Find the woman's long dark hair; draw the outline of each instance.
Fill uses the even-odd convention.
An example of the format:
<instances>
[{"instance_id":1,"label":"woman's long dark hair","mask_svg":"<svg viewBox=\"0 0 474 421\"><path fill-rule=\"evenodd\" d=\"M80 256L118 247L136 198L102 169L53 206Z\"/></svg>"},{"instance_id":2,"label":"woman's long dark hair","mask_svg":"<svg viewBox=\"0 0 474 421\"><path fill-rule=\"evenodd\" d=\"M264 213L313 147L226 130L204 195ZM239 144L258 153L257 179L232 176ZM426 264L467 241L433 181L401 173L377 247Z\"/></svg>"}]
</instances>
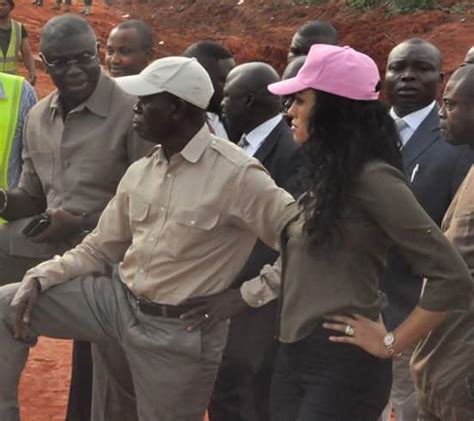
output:
<instances>
[{"instance_id":1,"label":"woman's long dark hair","mask_svg":"<svg viewBox=\"0 0 474 421\"><path fill-rule=\"evenodd\" d=\"M316 90L316 100L310 119L310 137L303 147L307 156L305 174L302 181L306 192L301 201L305 220L303 231L308 237L311 245L317 247L332 242L337 235L340 221L348 202L349 194L364 164L372 160L380 160L401 169L400 140L394 122L384 104L378 101L365 101L353 100Z\"/></svg>"}]
</instances>

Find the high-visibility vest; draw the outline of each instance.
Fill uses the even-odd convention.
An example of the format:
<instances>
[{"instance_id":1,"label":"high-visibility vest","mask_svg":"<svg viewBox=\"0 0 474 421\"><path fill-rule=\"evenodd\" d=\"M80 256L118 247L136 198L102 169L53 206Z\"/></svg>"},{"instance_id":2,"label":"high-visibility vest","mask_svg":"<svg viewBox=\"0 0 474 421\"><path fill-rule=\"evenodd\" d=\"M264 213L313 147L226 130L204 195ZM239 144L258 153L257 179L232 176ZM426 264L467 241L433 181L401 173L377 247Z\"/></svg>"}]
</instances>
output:
<instances>
[{"instance_id":1,"label":"high-visibility vest","mask_svg":"<svg viewBox=\"0 0 474 421\"><path fill-rule=\"evenodd\" d=\"M0 73L0 79L6 99L0 99L0 186L5 189L8 189L8 177L10 156L15 134L16 127L18 123L20 112L20 108L24 77Z\"/></svg>"},{"instance_id":2,"label":"high-visibility vest","mask_svg":"<svg viewBox=\"0 0 474 421\"><path fill-rule=\"evenodd\" d=\"M22 41L22 28L21 23L11 19L11 36L6 55L3 54L3 51L0 47L0 72L3 72L12 74L16 74L18 67L18 63L19 53Z\"/></svg>"}]
</instances>

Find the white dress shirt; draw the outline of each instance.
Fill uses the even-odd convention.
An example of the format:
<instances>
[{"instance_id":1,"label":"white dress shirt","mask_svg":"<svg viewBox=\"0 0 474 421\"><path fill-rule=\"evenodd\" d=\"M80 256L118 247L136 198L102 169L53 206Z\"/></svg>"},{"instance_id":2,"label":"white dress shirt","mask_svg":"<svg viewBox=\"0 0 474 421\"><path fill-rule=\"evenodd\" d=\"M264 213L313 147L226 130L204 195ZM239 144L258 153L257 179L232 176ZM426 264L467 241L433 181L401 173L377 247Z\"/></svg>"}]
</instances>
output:
<instances>
[{"instance_id":1,"label":"white dress shirt","mask_svg":"<svg viewBox=\"0 0 474 421\"><path fill-rule=\"evenodd\" d=\"M403 148L409 140L420 125L425 119L433 109L435 105L435 100L432 103L425 107L407 115L401 118L397 115L392 107L390 110L390 114L392 118L396 121L400 119L406 123L403 127L399 132L402 143Z\"/></svg>"},{"instance_id":2,"label":"white dress shirt","mask_svg":"<svg viewBox=\"0 0 474 421\"><path fill-rule=\"evenodd\" d=\"M280 122L282 118L281 114L278 114L258 126L247 134L244 135L247 143L242 149L250 156L254 156L257 151L264 141L268 136Z\"/></svg>"},{"instance_id":3,"label":"white dress shirt","mask_svg":"<svg viewBox=\"0 0 474 421\"><path fill-rule=\"evenodd\" d=\"M229 140L227 132L223 124L218 115L212 112L206 112L206 115L207 121L209 125L212 130L213 134L222 139Z\"/></svg>"}]
</instances>

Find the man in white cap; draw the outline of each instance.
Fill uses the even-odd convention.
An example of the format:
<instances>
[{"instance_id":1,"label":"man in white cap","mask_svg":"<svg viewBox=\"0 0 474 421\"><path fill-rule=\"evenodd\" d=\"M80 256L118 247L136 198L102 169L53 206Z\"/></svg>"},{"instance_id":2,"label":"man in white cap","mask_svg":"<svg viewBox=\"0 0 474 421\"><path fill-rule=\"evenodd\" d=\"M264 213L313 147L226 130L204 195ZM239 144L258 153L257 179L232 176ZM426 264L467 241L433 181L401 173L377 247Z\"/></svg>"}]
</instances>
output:
<instances>
[{"instance_id":1,"label":"man in white cap","mask_svg":"<svg viewBox=\"0 0 474 421\"><path fill-rule=\"evenodd\" d=\"M263 286L275 289L279 286L264 275L246 283L244 296L229 287L248 257L257 238L275 248L277 241L277 220L292 199L290 195L276 185L258 161L244 153L236 146L211 134L205 122L205 111L213 94L212 82L204 69L194 58L170 57L153 62L138 75L116 79L123 89L139 98L135 106L134 128L157 146L148 155L131 166L120 183L116 194L104 211L95 230L75 248L28 271L22 282L0 288L0 417L4 421L19 420L17 385L30 347L39 336L79 339L115 347L126 355L132 373L139 420L156 421L201 420L210 397L228 331L226 315L245 308L250 299L256 301ZM200 313L199 300L219 293L217 303ZM108 263L119 263L117 272L110 274Z\"/></svg>"}]
</instances>

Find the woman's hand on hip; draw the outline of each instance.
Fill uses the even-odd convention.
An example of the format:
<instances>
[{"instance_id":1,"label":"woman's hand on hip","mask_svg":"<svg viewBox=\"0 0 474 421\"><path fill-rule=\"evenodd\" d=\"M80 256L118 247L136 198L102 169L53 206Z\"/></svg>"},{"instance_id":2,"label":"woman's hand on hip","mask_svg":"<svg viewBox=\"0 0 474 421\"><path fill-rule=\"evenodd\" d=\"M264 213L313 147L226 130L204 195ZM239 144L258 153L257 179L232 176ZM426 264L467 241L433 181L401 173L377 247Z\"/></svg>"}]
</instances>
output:
<instances>
[{"instance_id":1,"label":"woman's hand on hip","mask_svg":"<svg viewBox=\"0 0 474 421\"><path fill-rule=\"evenodd\" d=\"M358 346L374 356L381 358L390 358L390 354L388 350L384 345L383 340L387 332L382 320L374 321L358 314L354 314L350 316L338 315L326 316L326 322L322 323L324 328L342 333L344 335L330 336L329 340L333 342L346 343Z\"/></svg>"}]
</instances>

